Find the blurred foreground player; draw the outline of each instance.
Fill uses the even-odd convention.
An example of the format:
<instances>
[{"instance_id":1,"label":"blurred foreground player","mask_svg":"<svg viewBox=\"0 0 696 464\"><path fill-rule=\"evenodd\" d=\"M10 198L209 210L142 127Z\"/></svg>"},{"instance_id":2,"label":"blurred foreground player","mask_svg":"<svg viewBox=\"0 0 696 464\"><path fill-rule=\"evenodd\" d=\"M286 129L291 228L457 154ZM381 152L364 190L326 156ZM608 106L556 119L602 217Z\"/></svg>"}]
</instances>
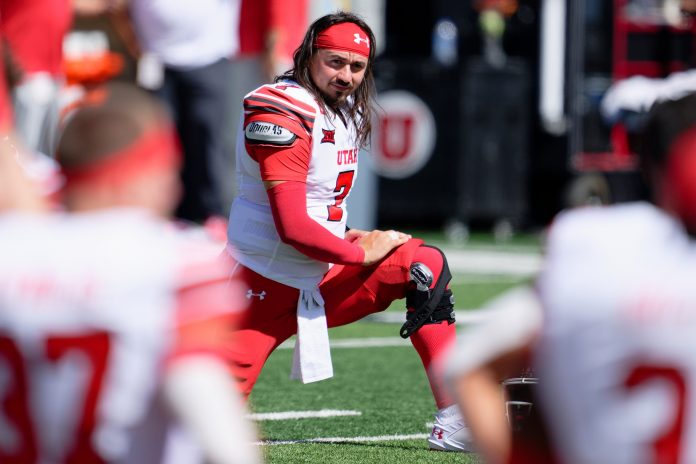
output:
<instances>
[{"instance_id":1,"label":"blurred foreground player","mask_svg":"<svg viewBox=\"0 0 696 464\"><path fill-rule=\"evenodd\" d=\"M126 84L104 87L70 119L61 137L58 154L66 179L63 198L71 214L36 214L9 212L0 216L0 437L0 463L162 463L259 463L252 430L243 420L244 411L222 354L238 311L243 307L238 284L228 281L228 268L219 258L220 246L197 234L177 229L165 219L177 202L179 156L172 129L163 112L146 94Z\"/></svg>"},{"instance_id":2,"label":"blurred foreground player","mask_svg":"<svg viewBox=\"0 0 696 464\"><path fill-rule=\"evenodd\" d=\"M48 206L37 185L28 178L24 170L18 161L14 151L14 139L12 134L8 132L0 136L0 214L18 211L39 213L47 210Z\"/></svg>"},{"instance_id":3,"label":"blurred foreground player","mask_svg":"<svg viewBox=\"0 0 696 464\"><path fill-rule=\"evenodd\" d=\"M332 377L327 328L347 324L387 308L394 300L405 298L408 312L400 335L411 338L428 374L438 409L429 443L431 449L461 451L469 450L468 430L431 368L433 362L455 338L452 292L447 288L451 276L443 252L400 232L347 230L347 198L356 177L360 148L365 146L370 137L374 87L373 74L375 39L368 25L352 14L340 12L319 18L311 25L294 56L294 68L276 80L249 93L244 100L243 124L239 128L237 147L237 184L240 189L231 209L228 234L238 273L248 284L246 295L250 304L232 347L236 375L241 381L244 394L250 393L270 352L294 334L298 336L292 375L307 383Z\"/></svg>"},{"instance_id":4,"label":"blurred foreground player","mask_svg":"<svg viewBox=\"0 0 696 464\"><path fill-rule=\"evenodd\" d=\"M513 462L548 462L556 455L562 463L577 464L696 463L696 403L690 400L696 393L696 287L693 283L696 264L696 94L654 105L641 134L639 151L644 172L652 191L653 204L642 202L599 208L585 208L560 214L550 230L546 261L535 290L516 289L493 304L500 310L488 324L464 338L451 360L448 374L479 449L490 463ZM500 393L500 381L530 360L539 378L537 398L553 444L552 454L536 448L537 459L532 460L512 444Z\"/></svg>"}]
</instances>

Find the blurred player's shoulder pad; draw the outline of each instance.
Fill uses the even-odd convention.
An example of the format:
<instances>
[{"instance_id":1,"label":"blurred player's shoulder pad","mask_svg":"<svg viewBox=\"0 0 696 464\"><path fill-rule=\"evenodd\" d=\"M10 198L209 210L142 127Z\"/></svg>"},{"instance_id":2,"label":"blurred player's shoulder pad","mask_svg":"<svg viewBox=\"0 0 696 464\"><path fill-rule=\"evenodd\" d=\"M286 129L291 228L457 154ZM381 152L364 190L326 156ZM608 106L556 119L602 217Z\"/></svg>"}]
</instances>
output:
<instances>
[{"instance_id":1,"label":"blurred player's shoulder pad","mask_svg":"<svg viewBox=\"0 0 696 464\"><path fill-rule=\"evenodd\" d=\"M565 211L559 214L550 228L547 243L547 253L551 255L560 252L572 252L578 256L592 249L601 252L613 253L621 249L644 247L645 243L651 243L663 236L673 233L679 226L677 222L660 209L647 202L636 202L609 206L591 207L583 207Z\"/></svg>"}]
</instances>

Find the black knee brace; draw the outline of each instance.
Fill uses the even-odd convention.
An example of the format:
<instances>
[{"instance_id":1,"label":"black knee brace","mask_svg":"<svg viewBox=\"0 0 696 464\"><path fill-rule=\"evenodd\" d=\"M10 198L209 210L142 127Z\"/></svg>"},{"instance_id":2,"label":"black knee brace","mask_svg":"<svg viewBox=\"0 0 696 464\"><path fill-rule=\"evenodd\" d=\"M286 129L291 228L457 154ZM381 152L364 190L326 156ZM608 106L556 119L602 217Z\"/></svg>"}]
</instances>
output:
<instances>
[{"instance_id":1,"label":"black knee brace","mask_svg":"<svg viewBox=\"0 0 696 464\"><path fill-rule=\"evenodd\" d=\"M415 282L416 288L407 292L406 299L407 307L413 309L406 312L406 321L399 330L401 338L407 338L425 324L438 323L444 321L451 323L455 322L453 307L454 301L452 291L445 288L451 279L451 275L445 255L437 247L430 247L436 249L441 253L443 260L443 268L437 281L432 289L429 288L433 279L433 273L427 266L419 262L414 262L410 268L411 279Z\"/></svg>"}]
</instances>

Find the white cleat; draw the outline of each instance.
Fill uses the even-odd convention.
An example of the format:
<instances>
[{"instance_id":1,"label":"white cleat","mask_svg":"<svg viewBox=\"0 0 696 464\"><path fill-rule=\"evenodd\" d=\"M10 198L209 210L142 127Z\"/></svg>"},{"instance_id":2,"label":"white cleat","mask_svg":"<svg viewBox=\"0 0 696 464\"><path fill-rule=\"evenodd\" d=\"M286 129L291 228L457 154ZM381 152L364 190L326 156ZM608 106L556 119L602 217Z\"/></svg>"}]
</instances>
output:
<instances>
[{"instance_id":1,"label":"white cleat","mask_svg":"<svg viewBox=\"0 0 696 464\"><path fill-rule=\"evenodd\" d=\"M441 451L470 452L474 452L470 433L468 428L465 424L456 404L442 409L435 415L435 420L430 437L427 439L430 449Z\"/></svg>"}]
</instances>

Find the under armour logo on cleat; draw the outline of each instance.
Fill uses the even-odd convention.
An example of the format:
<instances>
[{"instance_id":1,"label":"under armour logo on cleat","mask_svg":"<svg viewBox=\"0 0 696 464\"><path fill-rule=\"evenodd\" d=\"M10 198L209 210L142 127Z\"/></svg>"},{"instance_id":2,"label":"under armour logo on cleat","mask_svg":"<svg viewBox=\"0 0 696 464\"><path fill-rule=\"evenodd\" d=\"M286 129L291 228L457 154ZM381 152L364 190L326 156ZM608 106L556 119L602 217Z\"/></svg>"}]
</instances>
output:
<instances>
[{"instance_id":1,"label":"under armour logo on cleat","mask_svg":"<svg viewBox=\"0 0 696 464\"><path fill-rule=\"evenodd\" d=\"M359 45L361 42L365 42L366 47L369 49L370 45L369 42L369 38L365 37L366 38L362 38L359 33L354 33L354 42Z\"/></svg>"},{"instance_id":2,"label":"under armour logo on cleat","mask_svg":"<svg viewBox=\"0 0 696 464\"><path fill-rule=\"evenodd\" d=\"M249 289L246 294L246 298L249 299L250 299L253 297L259 297L260 300L263 300L265 298L266 294L266 292L264 291L259 292L261 293L255 293L250 289Z\"/></svg>"},{"instance_id":3,"label":"under armour logo on cleat","mask_svg":"<svg viewBox=\"0 0 696 464\"><path fill-rule=\"evenodd\" d=\"M437 439L442 440L443 438L444 432L442 429L435 427L432 432L431 435L433 437L437 437Z\"/></svg>"}]
</instances>

